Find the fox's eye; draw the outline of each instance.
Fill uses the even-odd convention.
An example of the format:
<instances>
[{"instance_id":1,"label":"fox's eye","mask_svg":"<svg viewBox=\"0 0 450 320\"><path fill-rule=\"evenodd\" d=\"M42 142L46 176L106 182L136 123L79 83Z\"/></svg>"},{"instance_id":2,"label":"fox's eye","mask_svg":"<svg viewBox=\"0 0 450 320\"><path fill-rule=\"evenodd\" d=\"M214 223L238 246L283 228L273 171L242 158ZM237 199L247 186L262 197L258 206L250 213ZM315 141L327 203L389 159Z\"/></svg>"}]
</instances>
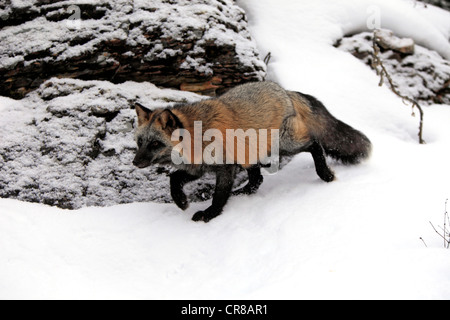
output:
<instances>
[{"instance_id":1,"label":"fox's eye","mask_svg":"<svg viewBox=\"0 0 450 320\"><path fill-rule=\"evenodd\" d=\"M156 141L153 141L147 146L151 149L157 148L161 146L162 144L158 141L154 140Z\"/></svg>"},{"instance_id":2,"label":"fox's eye","mask_svg":"<svg viewBox=\"0 0 450 320\"><path fill-rule=\"evenodd\" d=\"M138 138L138 139L137 143L139 148L141 148L143 143L143 139L142 138Z\"/></svg>"}]
</instances>

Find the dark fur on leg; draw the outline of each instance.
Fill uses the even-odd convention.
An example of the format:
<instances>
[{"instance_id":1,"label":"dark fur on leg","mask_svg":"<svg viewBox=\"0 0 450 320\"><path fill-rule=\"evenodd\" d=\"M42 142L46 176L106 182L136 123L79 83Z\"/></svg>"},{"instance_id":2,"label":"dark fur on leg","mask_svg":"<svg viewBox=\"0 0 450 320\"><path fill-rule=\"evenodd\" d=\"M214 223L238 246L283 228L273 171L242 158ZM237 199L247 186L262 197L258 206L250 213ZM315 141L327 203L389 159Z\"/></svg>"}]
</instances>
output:
<instances>
[{"instance_id":1,"label":"dark fur on leg","mask_svg":"<svg viewBox=\"0 0 450 320\"><path fill-rule=\"evenodd\" d=\"M215 192L213 198L212 205L204 211L200 211L195 214L192 219L194 221L204 221L205 223L218 216L222 213L223 209L227 202L231 194L232 189L235 177L236 166L232 165L227 165L225 166L218 166L216 173L216 183Z\"/></svg>"},{"instance_id":2,"label":"dark fur on leg","mask_svg":"<svg viewBox=\"0 0 450 320\"><path fill-rule=\"evenodd\" d=\"M247 184L243 187L237 190L232 193L233 196L244 195L242 194L249 195L256 193L263 181L263 177L261 173L261 170L259 166L255 166L248 169L247 170L249 180Z\"/></svg>"},{"instance_id":3,"label":"dark fur on leg","mask_svg":"<svg viewBox=\"0 0 450 320\"><path fill-rule=\"evenodd\" d=\"M332 182L335 178L335 176L333 172L328 166L326 162L326 157L325 152L321 144L316 141L314 141L310 147L307 149L311 153L314 160L316 171L318 175L323 181L328 182Z\"/></svg>"},{"instance_id":4,"label":"dark fur on leg","mask_svg":"<svg viewBox=\"0 0 450 320\"><path fill-rule=\"evenodd\" d=\"M195 180L199 179L199 176L192 175L183 170L178 170L170 175L170 180L171 194L173 199L175 203L180 209L185 210L190 206L188 202L187 197L183 190L184 185Z\"/></svg>"}]
</instances>

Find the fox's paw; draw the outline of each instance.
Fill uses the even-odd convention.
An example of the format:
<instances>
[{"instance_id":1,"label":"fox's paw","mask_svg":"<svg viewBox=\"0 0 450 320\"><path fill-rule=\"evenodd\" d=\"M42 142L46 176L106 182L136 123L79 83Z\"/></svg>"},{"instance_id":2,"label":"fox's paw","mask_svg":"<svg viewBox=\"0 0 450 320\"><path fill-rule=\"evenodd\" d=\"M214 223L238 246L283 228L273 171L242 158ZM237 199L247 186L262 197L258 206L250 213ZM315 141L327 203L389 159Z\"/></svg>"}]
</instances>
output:
<instances>
[{"instance_id":1,"label":"fox's paw","mask_svg":"<svg viewBox=\"0 0 450 320\"><path fill-rule=\"evenodd\" d=\"M199 211L196 213L194 215L192 219L192 220L196 222L201 221L207 223L219 215L220 215L220 212L213 212L215 211L208 208L204 211Z\"/></svg>"},{"instance_id":2,"label":"fox's paw","mask_svg":"<svg viewBox=\"0 0 450 320\"><path fill-rule=\"evenodd\" d=\"M172 196L173 200L178 207L184 211L185 210L189 207L189 203L186 196L183 192L178 192L180 193L172 193Z\"/></svg>"},{"instance_id":3,"label":"fox's paw","mask_svg":"<svg viewBox=\"0 0 450 320\"><path fill-rule=\"evenodd\" d=\"M333 181L335 180L335 176L333 172L330 171L330 172L325 175L321 176L321 179L326 182L328 183Z\"/></svg>"},{"instance_id":4,"label":"fox's paw","mask_svg":"<svg viewBox=\"0 0 450 320\"><path fill-rule=\"evenodd\" d=\"M327 169L319 171L317 171L318 174L320 178L324 181L328 183L334 181L335 179L335 175L333 171L331 169L327 168Z\"/></svg>"},{"instance_id":5,"label":"fox's paw","mask_svg":"<svg viewBox=\"0 0 450 320\"><path fill-rule=\"evenodd\" d=\"M243 187L232 192L232 196L249 195L251 195L257 192L259 187L260 186L252 186L248 184L247 185Z\"/></svg>"},{"instance_id":6,"label":"fox's paw","mask_svg":"<svg viewBox=\"0 0 450 320\"><path fill-rule=\"evenodd\" d=\"M192 219L193 221L197 222L202 221L206 223L208 222L212 219L209 214L205 211L197 211L199 212L195 213Z\"/></svg>"}]
</instances>

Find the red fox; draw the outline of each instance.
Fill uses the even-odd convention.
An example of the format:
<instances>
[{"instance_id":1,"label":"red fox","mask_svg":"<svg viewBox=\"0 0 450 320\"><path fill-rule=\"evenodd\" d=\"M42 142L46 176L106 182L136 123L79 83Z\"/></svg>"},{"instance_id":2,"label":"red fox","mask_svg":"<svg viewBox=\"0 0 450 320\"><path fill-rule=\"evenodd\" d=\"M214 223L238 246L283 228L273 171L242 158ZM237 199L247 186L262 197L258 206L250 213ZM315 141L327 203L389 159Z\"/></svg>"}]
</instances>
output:
<instances>
[{"instance_id":1,"label":"red fox","mask_svg":"<svg viewBox=\"0 0 450 320\"><path fill-rule=\"evenodd\" d=\"M183 189L184 185L199 178L206 172L216 172L216 185L212 205L205 210L194 213L193 220L207 222L221 214L231 194L236 171L239 166L247 170L249 178L248 184L233 194L251 194L256 192L263 181L261 167L267 164L267 159L294 155L304 151L312 154L318 176L327 183L335 179L333 171L327 166L326 155L341 161L346 164L356 164L370 156L371 150L371 142L365 135L332 116L321 102L314 97L297 92L287 91L274 82L258 82L245 84L234 88L221 96L191 104L181 104L170 108L149 110L139 104L135 106L138 119L138 127L135 135L138 148L133 164L141 169L154 164L170 164L178 170L170 175L171 195L176 205L183 210L188 209L188 201ZM230 131L243 132L244 136L227 135ZM177 162L175 158L183 160Z\"/></svg>"}]
</instances>

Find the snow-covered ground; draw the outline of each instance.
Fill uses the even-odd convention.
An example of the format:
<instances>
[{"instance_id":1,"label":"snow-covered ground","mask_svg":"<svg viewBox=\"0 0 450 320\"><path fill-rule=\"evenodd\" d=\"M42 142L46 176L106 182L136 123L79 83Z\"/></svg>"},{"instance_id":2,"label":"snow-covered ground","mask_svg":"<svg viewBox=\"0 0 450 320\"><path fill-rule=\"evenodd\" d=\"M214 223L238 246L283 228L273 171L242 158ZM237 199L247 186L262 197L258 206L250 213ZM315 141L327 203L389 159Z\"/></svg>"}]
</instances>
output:
<instances>
[{"instance_id":1,"label":"snow-covered ground","mask_svg":"<svg viewBox=\"0 0 450 320\"><path fill-rule=\"evenodd\" d=\"M201 298L310 299L319 298L368 299L450 299L450 251L443 249L442 239L433 231L429 223L442 224L445 200L450 197L450 177L448 161L450 157L450 106L430 106L425 109L425 146L417 143L418 118L411 117L411 110L385 87L378 87L379 78L369 68L351 55L332 47L333 43L345 34L362 30L368 17L379 9L382 25L444 54L449 53L450 14L434 8L424 9L414 1L350 0L333 1L239 0L248 12L251 30L263 54L271 51L272 57L269 67L269 76L287 88L312 94L321 99L334 115L367 134L374 144L372 159L356 167L349 167L330 161L339 179L327 185L316 176L311 157L307 154L298 156L276 175L268 176L256 196L231 198L223 215L206 224L191 222L190 217L198 210L206 207L209 203L196 203L184 214L172 204L140 203L100 208L88 208L71 211L6 199L0 199L0 298Z\"/></svg>"}]
</instances>

